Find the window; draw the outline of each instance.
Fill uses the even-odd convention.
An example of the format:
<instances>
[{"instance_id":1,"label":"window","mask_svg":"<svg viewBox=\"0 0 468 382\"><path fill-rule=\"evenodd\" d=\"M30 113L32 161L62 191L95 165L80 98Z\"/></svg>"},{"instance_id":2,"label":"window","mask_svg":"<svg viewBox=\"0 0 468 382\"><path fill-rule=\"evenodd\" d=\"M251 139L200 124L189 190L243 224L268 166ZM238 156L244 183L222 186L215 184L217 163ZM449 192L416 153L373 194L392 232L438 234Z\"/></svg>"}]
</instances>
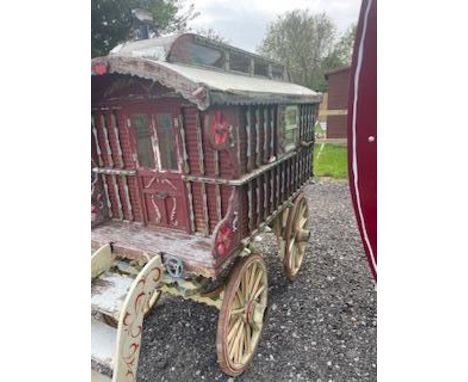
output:
<instances>
[{"instance_id":1,"label":"window","mask_svg":"<svg viewBox=\"0 0 468 382\"><path fill-rule=\"evenodd\" d=\"M161 169L166 170L178 170L176 147L176 142L172 124L171 114L164 113L166 114L157 114L156 119L156 123L158 142L159 149L160 155L160 165Z\"/></svg>"},{"instance_id":2,"label":"window","mask_svg":"<svg viewBox=\"0 0 468 382\"><path fill-rule=\"evenodd\" d=\"M257 75L268 77L268 64L264 62L258 61L256 59L255 63L255 67L254 74Z\"/></svg>"},{"instance_id":3,"label":"window","mask_svg":"<svg viewBox=\"0 0 468 382\"><path fill-rule=\"evenodd\" d=\"M223 68L224 64L224 55L221 50L206 46L194 43L190 41L181 41L175 48L172 54L172 58L173 60L187 63L195 65L203 65L212 66L220 68Z\"/></svg>"},{"instance_id":4,"label":"window","mask_svg":"<svg viewBox=\"0 0 468 382\"><path fill-rule=\"evenodd\" d=\"M285 120L284 127L284 133L285 151L289 151L295 148L298 135L298 106L287 106L285 109L284 116Z\"/></svg>"},{"instance_id":5,"label":"window","mask_svg":"<svg viewBox=\"0 0 468 382\"><path fill-rule=\"evenodd\" d=\"M148 116L144 114L136 114L131 117L133 127L135 131L137 151L138 162L140 167L151 168L155 169L155 164L154 153L152 143L152 136L151 131L149 127Z\"/></svg>"},{"instance_id":6,"label":"window","mask_svg":"<svg viewBox=\"0 0 468 382\"><path fill-rule=\"evenodd\" d=\"M247 73L251 72L250 71L250 59L248 56L234 52L230 52L230 62L229 60L230 70L232 70Z\"/></svg>"},{"instance_id":7,"label":"window","mask_svg":"<svg viewBox=\"0 0 468 382\"><path fill-rule=\"evenodd\" d=\"M283 71L283 67L276 65L272 65L272 78L275 79L283 80L284 78Z\"/></svg>"}]
</instances>

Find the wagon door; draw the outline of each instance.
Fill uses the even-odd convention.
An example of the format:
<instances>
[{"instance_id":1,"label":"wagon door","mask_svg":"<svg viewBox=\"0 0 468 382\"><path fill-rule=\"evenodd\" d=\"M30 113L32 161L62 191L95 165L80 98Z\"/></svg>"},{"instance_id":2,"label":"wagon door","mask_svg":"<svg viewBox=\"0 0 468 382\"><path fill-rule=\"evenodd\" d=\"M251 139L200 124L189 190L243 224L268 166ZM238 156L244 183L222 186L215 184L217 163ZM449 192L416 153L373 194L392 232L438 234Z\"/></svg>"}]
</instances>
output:
<instances>
[{"instance_id":1,"label":"wagon door","mask_svg":"<svg viewBox=\"0 0 468 382\"><path fill-rule=\"evenodd\" d=\"M180 108L156 106L133 106L127 110L128 121L133 133L134 140L133 144L134 154L142 197L146 224L158 227L163 227L184 230L188 231L185 192L181 171L182 166L180 158L179 120L178 115Z\"/></svg>"}]
</instances>

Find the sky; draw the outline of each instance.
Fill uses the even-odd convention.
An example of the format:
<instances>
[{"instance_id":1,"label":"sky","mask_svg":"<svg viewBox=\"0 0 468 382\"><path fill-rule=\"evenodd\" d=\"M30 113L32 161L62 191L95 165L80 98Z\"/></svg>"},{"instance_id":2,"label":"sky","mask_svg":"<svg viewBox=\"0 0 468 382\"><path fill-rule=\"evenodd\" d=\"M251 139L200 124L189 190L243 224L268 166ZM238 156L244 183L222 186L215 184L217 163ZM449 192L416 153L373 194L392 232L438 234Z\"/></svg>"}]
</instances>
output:
<instances>
[{"instance_id":1,"label":"sky","mask_svg":"<svg viewBox=\"0 0 468 382\"><path fill-rule=\"evenodd\" d=\"M200 12L199 16L188 25L194 30L212 28L224 37L228 39L230 44L253 52L264 37L269 23L275 20L277 15L296 9L308 9L312 13L318 13L325 12L329 15L336 25L339 33L345 31L351 23L357 23L360 8L361 0L193 0L196 11Z\"/></svg>"}]
</instances>

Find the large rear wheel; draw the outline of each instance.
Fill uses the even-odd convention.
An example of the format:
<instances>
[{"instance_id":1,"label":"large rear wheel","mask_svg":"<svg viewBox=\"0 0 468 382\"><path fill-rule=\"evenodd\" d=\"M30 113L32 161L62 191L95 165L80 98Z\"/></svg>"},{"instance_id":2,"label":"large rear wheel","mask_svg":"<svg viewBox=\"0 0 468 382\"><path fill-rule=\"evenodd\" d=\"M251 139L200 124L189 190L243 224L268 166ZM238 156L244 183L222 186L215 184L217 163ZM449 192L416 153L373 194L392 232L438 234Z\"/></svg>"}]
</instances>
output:
<instances>
[{"instance_id":1,"label":"large rear wheel","mask_svg":"<svg viewBox=\"0 0 468 382\"><path fill-rule=\"evenodd\" d=\"M307 201L303 193L301 193L295 198L294 205L288 215L288 222L286 228L285 236L283 265L288 279L291 282L295 280L304 259L305 249L310 237L310 231L308 228L308 221L309 213Z\"/></svg>"},{"instance_id":2,"label":"large rear wheel","mask_svg":"<svg viewBox=\"0 0 468 382\"><path fill-rule=\"evenodd\" d=\"M266 265L262 257L256 253L240 260L235 266L230 276L224 292L223 301L218 322L217 341L217 353L220 367L227 375L236 376L244 372L252 360L258 344L263 327L267 305L268 285Z\"/></svg>"}]
</instances>

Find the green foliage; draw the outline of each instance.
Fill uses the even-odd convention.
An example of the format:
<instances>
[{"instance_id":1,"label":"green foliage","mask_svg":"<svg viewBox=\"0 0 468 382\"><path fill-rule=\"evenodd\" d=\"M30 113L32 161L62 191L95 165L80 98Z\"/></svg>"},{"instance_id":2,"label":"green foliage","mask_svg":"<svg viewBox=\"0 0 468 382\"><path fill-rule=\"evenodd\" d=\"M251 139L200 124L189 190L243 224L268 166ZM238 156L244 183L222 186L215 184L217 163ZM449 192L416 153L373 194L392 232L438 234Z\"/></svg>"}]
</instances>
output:
<instances>
[{"instance_id":1,"label":"green foliage","mask_svg":"<svg viewBox=\"0 0 468 382\"><path fill-rule=\"evenodd\" d=\"M197 34L205 37L217 42L229 44L231 42L223 36L217 31L215 29L209 28L200 28L202 29L198 29L194 32Z\"/></svg>"},{"instance_id":2,"label":"green foliage","mask_svg":"<svg viewBox=\"0 0 468 382\"><path fill-rule=\"evenodd\" d=\"M341 36L337 37L336 28L333 22L325 13L317 14L310 14L308 10L295 10L279 16L274 22L269 25L266 36L258 49L259 53L265 55L286 65L293 81L313 89L321 91L326 90L326 81L323 74L327 71L341 67L350 63L355 31L353 26Z\"/></svg>"},{"instance_id":3,"label":"green foliage","mask_svg":"<svg viewBox=\"0 0 468 382\"><path fill-rule=\"evenodd\" d=\"M314 148L314 175L320 177L332 177L338 179L344 179L348 177L347 152L347 147L344 145L339 145L323 143L317 143ZM324 145L322 149L320 148Z\"/></svg>"},{"instance_id":4,"label":"green foliage","mask_svg":"<svg viewBox=\"0 0 468 382\"><path fill-rule=\"evenodd\" d=\"M92 6L91 19L92 57L106 55L115 46L130 39L133 31L134 23L134 18L132 14L132 10L138 8L146 9L152 13L154 22L150 30L154 33L168 33L185 29L188 21L197 16L194 10L193 4L186 5L184 0L92 0Z\"/></svg>"},{"instance_id":5,"label":"green foliage","mask_svg":"<svg viewBox=\"0 0 468 382\"><path fill-rule=\"evenodd\" d=\"M325 59L322 64L325 71L350 65L352 56L356 31L356 24L352 24L343 34L338 40L334 46L332 51Z\"/></svg>"}]
</instances>

